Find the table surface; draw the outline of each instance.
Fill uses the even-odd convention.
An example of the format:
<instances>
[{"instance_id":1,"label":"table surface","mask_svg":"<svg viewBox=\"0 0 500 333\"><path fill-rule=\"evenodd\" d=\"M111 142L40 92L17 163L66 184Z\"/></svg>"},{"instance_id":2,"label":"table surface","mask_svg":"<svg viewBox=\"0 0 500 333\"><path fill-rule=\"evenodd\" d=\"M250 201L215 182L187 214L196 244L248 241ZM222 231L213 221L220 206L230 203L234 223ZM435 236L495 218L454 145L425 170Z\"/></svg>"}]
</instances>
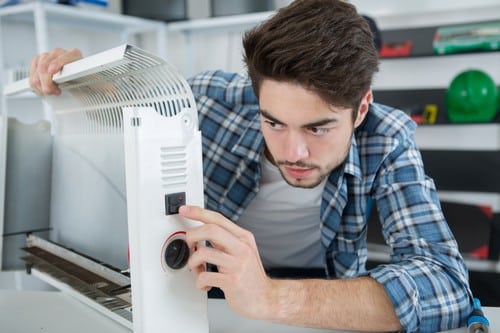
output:
<instances>
[{"instance_id":1,"label":"table surface","mask_svg":"<svg viewBox=\"0 0 500 333\"><path fill-rule=\"evenodd\" d=\"M0 332L17 333L36 332L65 333L69 332L76 333L100 332L113 333L130 333L130 330L63 292L57 291L0 290ZM293 327L252 320L241 317L231 311L224 300L218 299L209 299L208 308L209 314L210 332L221 333L300 333L340 332L336 331ZM490 323L490 332L495 332L500 329L500 308L485 307L484 311ZM450 331L455 333L466 332L465 328Z\"/></svg>"}]
</instances>

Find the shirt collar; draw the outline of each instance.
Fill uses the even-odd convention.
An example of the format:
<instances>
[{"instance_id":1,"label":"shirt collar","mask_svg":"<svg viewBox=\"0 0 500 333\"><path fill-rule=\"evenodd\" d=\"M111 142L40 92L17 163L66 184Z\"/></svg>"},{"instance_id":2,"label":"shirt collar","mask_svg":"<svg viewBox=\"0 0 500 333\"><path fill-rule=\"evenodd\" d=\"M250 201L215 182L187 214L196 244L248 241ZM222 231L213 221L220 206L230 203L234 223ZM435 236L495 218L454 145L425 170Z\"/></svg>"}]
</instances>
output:
<instances>
[{"instance_id":1,"label":"shirt collar","mask_svg":"<svg viewBox=\"0 0 500 333\"><path fill-rule=\"evenodd\" d=\"M248 121L248 125L241 134L240 138L233 147L230 151L236 154L247 160L259 163L261 156L263 152L264 144L264 139L262 134L260 130L260 116L259 112L255 112L253 118Z\"/></svg>"},{"instance_id":2,"label":"shirt collar","mask_svg":"<svg viewBox=\"0 0 500 333\"><path fill-rule=\"evenodd\" d=\"M353 134L350 147L348 155L345 163L344 172L345 173L349 174L361 180L362 176L358 147L357 149L357 144L355 136Z\"/></svg>"}]
</instances>

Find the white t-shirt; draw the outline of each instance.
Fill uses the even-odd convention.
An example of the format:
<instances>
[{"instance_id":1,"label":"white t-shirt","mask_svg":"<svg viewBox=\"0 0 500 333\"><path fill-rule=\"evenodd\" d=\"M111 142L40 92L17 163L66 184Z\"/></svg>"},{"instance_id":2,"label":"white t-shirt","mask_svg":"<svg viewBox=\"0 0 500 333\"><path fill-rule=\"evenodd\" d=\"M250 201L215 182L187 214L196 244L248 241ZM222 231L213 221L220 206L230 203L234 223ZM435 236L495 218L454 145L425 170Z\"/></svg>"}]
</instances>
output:
<instances>
[{"instance_id":1,"label":"white t-shirt","mask_svg":"<svg viewBox=\"0 0 500 333\"><path fill-rule=\"evenodd\" d=\"M310 189L298 188L291 186L285 182L276 166L271 163L267 158L263 157L261 161L262 177L259 192L244 212L238 221L238 225L252 232L255 238L264 267L269 268L292 267L299 268L320 268L324 266L324 257L325 251L320 240L320 209L321 199L326 180L314 188Z\"/></svg>"}]
</instances>

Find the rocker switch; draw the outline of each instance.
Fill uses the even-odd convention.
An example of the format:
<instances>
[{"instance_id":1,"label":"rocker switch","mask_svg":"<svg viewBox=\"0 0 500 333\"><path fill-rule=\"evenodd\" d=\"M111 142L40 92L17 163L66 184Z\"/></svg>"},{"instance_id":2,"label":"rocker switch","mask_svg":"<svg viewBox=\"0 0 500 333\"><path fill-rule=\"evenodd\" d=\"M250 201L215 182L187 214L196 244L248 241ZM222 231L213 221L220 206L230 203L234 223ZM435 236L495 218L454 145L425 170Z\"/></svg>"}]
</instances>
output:
<instances>
[{"instance_id":1,"label":"rocker switch","mask_svg":"<svg viewBox=\"0 0 500 333\"><path fill-rule=\"evenodd\" d=\"M165 214L167 215L178 214L179 209L181 205L185 205L186 201L186 196L185 192L177 192L179 193L167 194L165 196Z\"/></svg>"}]
</instances>

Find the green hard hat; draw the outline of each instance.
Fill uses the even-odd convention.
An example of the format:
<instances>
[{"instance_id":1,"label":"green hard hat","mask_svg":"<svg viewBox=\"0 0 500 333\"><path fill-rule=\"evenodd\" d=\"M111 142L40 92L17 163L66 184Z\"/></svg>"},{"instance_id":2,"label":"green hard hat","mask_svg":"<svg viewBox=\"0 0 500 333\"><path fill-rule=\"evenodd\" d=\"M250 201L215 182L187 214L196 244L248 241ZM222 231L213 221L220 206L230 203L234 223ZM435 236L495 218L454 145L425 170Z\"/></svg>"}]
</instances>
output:
<instances>
[{"instance_id":1,"label":"green hard hat","mask_svg":"<svg viewBox=\"0 0 500 333\"><path fill-rule=\"evenodd\" d=\"M494 118L497 112L500 101L500 96L494 81L489 75L479 70L467 70L458 74L452 81L446 93L446 110L448 117L451 122L489 122Z\"/></svg>"}]
</instances>

